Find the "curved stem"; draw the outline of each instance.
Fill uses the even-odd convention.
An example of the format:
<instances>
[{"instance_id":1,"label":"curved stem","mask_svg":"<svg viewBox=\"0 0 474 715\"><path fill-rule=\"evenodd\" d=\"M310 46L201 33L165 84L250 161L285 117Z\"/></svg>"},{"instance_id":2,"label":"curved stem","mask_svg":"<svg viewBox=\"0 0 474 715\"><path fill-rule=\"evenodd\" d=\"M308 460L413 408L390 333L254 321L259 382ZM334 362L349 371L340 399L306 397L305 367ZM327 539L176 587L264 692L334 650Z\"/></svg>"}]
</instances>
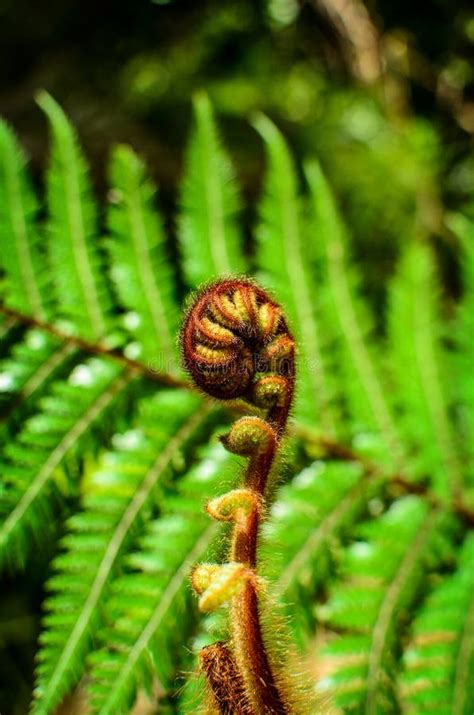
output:
<instances>
[{"instance_id":1,"label":"curved stem","mask_svg":"<svg viewBox=\"0 0 474 715\"><path fill-rule=\"evenodd\" d=\"M184 365L198 387L217 399L230 400L240 397L256 407L269 409L266 420L256 417L242 417L221 440L228 450L249 457L244 486L207 503L207 511L215 519L234 522L231 546L231 562L223 565L204 564L193 571L193 586L200 597L200 610L212 610L227 600L231 601L232 652L225 645L217 644L213 650L203 652L202 660L208 683L221 715L290 715L290 710L273 671L264 641L259 600L261 584L256 572L259 529L263 517L268 479L285 430L294 392L295 372L294 356L295 344L280 306L253 282L243 278L218 281L207 287L197 296L184 321L180 336ZM244 705L242 698L235 698L227 674L234 670L238 675L238 682L243 684Z\"/></svg>"},{"instance_id":2,"label":"curved stem","mask_svg":"<svg viewBox=\"0 0 474 715\"><path fill-rule=\"evenodd\" d=\"M262 630L257 593L254 583L248 582L240 593L233 598L231 619L235 656L256 713L271 713L277 715L287 715L289 711L282 698L273 674L266 650ZM257 548L261 516L259 510L254 509L244 518L237 520L234 527L232 538L231 557L233 561L244 563L255 569L257 565ZM245 477L246 487L256 492L264 502L266 487L279 442L272 442L265 452L251 456ZM279 437L283 434L292 400L294 378L293 373L288 381L288 390L282 405L273 407L269 412L268 420Z\"/></svg>"}]
</instances>

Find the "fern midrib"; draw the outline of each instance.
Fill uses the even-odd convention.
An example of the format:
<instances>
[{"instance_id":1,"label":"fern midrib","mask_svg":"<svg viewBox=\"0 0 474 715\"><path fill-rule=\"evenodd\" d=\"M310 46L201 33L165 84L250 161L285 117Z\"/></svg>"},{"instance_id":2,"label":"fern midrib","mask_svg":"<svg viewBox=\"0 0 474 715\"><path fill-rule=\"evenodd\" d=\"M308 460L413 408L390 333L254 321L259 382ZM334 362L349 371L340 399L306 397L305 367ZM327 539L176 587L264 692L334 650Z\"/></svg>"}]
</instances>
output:
<instances>
[{"instance_id":1,"label":"fern midrib","mask_svg":"<svg viewBox=\"0 0 474 715\"><path fill-rule=\"evenodd\" d=\"M319 416L323 428L329 436L335 436L335 427L330 408L330 394L324 374L323 362L320 341L315 317L313 313L312 307L301 250L301 239L297 219L298 211L292 190L286 191L286 182L278 171L279 192L282 199L279 203L281 208L281 217L284 235L283 240L284 249L287 257L287 267L293 294L296 298L293 302L302 336L304 335L303 349L307 363L306 371L313 386L315 408L319 400L325 407ZM310 356L313 358L312 368L308 365Z\"/></svg>"},{"instance_id":2,"label":"fern midrib","mask_svg":"<svg viewBox=\"0 0 474 715\"><path fill-rule=\"evenodd\" d=\"M24 385L21 391L21 400L24 401L28 399L53 372L61 363L65 358L72 354L75 350L74 346L66 343L59 347L51 354L48 357L30 377Z\"/></svg>"},{"instance_id":3,"label":"fern midrib","mask_svg":"<svg viewBox=\"0 0 474 715\"><path fill-rule=\"evenodd\" d=\"M67 135L63 141L57 139L56 145L58 153L61 157L60 164L65 189L67 213L71 238L70 243L75 259L77 276L82 289L84 302L89 316L89 323L95 339L99 339L105 335L105 326L87 248L86 232L81 207L81 195L75 151L71 138ZM60 236L56 236L56 240L60 240Z\"/></svg>"},{"instance_id":4,"label":"fern midrib","mask_svg":"<svg viewBox=\"0 0 474 715\"><path fill-rule=\"evenodd\" d=\"M139 268L139 272L144 290L144 294L158 341L158 346L166 353L167 365L171 362L173 355L173 341L170 334L165 308L159 291L153 276L151 259L143 213L139 188L134 181L129 197L131 235Z\"/></svg>"},{"instance_id":5,"label":"fern midrib","mask_svg":"<svg viewBox=\"0 0 474 715\"><path fill-rule=\"evenodd\" d=\"M211 409L210 405L203 405L178 431L148 471L141 485L134 494L133 498L115 529L98 569L88 597L64 648L59 661L48 682L43 698L42 707L47 709L51 698L53 698L62 678L87 627L105 586L108 578L124 541L139 513L149 497L163 471L167 468L180 445L184 443L197 426Z\"/></svg>"},{"instance_id":6,"label":"fern midrib","mask_svg":"<svg viewBox=\"0 0 474 715\"><path fill-rule=\"evenodd\" d=\"M42 319L46 318L40 292L35 279L35 272L27 235L28 233L23 205L21 186L18 174L10 152L6 151L4 155L7 193L11 203L11 215L14 235L16 240L17 250L19 259L18 264L23 277L23 285L26 291L32 314Z\"/></svg>"},{"instance_id":7,"label":"fern midrib","mask_svg":"<svg viewBox=\"0 0 474 715\"><path fill-rule=\"evenodd\" d=\"M308 537L289 563L284 569L281 575L275 585L275 592L279 595L283 595L290 586L296 575L304 566L309 556L315 554L320 545L324 543L336 527L338 523L342 521L350 509L356 503L356 499L365 491L365 482L363 476L360 480L350 489L336 506L320 523L314 531L310 532Z\"/></svg>"},{"instance_id":8,"label":"fern midrib","mask_svg":"<svg viewBox=\"0 0 474 715\"><path fill-rule=\"evenodd\" d=\"M92 422L108 405L113 399L129 382L131 376L122 374L108 386L108 387L88 409L67 433L51 453L17 504L4 521L0 534L0 545L5 542L11 532L43 488L68 451L81 436Z\"/></svg>"},{"instance_id":9,"label":"fern midrib","mask_svg":"<svg viewBox=\"0 0 474 715\"><path fill-rule=\"evenodd\" d=\"M381 663L386 643L387 636L397 604L410 577L429 536L434 524L436 512L430 511L417 531L414 541L407 550L400 564L396 575L387 588L372 634L371 646L368 658L367 693L365 707L365 715L378 715L377 701L379 682L378 676L381 669Z\"/></svg>"},{"instance_id":10,"label":"fern midrib","mask_svg":"<svg viewBox=\"0 0 474 715\"><path fill-rule=\"evenodd\" d=\"M225 238L225 224L222 191L217 170L213 170L208 158L216 153L213 147L212 127L206 118L201 118L201 131L198 135L202 142L200 153L203 166L202 171L206 201L206 207L208 219L209 244L216 274L230 273L232 269Z\"/></svg>"},{"instance_id":11,"label":"fern midrib","mask_svg":"<svg viewBox=\"0 0 474 715\"><path fill-rule=\"evenodd\" d=\"M456 497L461 486L462 480L458 461L452 439L449 423L444 406L445 402L443 396L440 377L435 356L434 339L430 327L431 323L430 316L425 309L426 295L424 299L414 300L413 305L415 326L414 327L415 352L419 377L426 404L430 414L435 433L437 436L442 458L450 480L450 489L451 497Z\"/></svg>"},{"instance_id":12,"label":"fern midrib","mask_svg":"<svg viewBox=\"0 0 474 715\"><path fill-rule=\"evenodd\" d=\"M155 609L127 657L115 680L116 684L120 685L129 677L130 673L155 633L172 602L185 580L189 577L190 569L207 549L218 532L219 524L211 524L200 537L179 568L174 574L163 593ZM99 715L116 715L116 706L117 690L113 687L105 704L99 711Z\"/></svg>"},{"instance_id":13,"label":"fern midrib","mask_svg":"<svg viewBox=\"0 0 474 715\"><path fill-rule=\"evenodd\" d=\"M404 451L391 415L383 394L381 385L374 369L358 324L351 296L344 264L344 247L341 241L334 239L326 241L326 248L327 260L337 306L337 312L348 351L352 356L363 387L367 395L371 409L380 430L387 438L399 466L403 458Z\"/></svg>"},{"instance_id":14,"label":"fern midrib","mask_svg":"<svg viewBox=\"0 0 474 715\"><path fill-rule=\"evenodd\" d=\"M467 699L469 692L469 683L470 671L474 654L474 597L471 597L460 642L454 677L454 681L452 711L452 715L465 715L466 709Z\"/></svg>"}]
</instances>

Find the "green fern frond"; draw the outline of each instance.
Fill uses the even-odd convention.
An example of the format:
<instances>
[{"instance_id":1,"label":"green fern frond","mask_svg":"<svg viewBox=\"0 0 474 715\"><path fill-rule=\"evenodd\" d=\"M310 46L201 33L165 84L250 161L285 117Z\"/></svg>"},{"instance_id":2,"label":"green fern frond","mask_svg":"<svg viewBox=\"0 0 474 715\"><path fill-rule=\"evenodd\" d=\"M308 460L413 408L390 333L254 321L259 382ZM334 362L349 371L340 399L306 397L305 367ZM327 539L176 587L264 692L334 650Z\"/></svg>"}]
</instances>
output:
<instances>
[{"instance_id":1,"label":"green fern frond","mask_svg":"<svg viewBox=\"0 0 474 715\"><path fill-rule=\"evenodd\" d=\"M0 241L2 248L0 252L0 262L5 274L6 281L2 291L5 302L9 307L44 320L47 313L49 279L45 257L40 248L41 241L36 222L39 209L38 201L34 193L26 168L26 160L13 132L6 123L0 120Z\"/></svg>"},{"instance_id":2,"label":"green fern frond","mask_svg":"<svg viewBox=\"0 0 474 715\"><path fill-rule=\"evenodd\" d=\"M100 636L105 646L91 656L93 662L91 693L94 713L101 715L117 715L127 713L132 704L138 687L148 688L153 678L159 678L160 690L165 692L169 689L172 677L183 656L178 646L184 647L186 634L196 616L188 585L190 569L195 562L204 559L218 532L218 525L209 522L202 508L203 496L215 492L221 486L222 475L237 461L219 445L205 449L202 461L198 462L180 482L178 494L162 504L163 516L150 524L137 552L126 560L132 572L115 582L107 606L109 626Z\"/></svg>"},{"instance_id":3,"label":"green fern frond","mask_svg":"<svg viewBox=\"0 0 474 715\"><path fill-rule=\"evenodd\" d=\"M259 209L260 218L256 233L257 247L257 262L263 282L276 293L291 319L291 325L296 334L299 347L299 386L296 398L296 413L299 418L311 423L319 421L327 436L334 436L335 426L332 412L333 388L323 353L323 339L318 319L318 286L311 273L311 259L304 241L300 201L298 197L296 175L292 159L284 139L276 127L267 117L261 115L253 122L266 144L268 164L263 197Z\"/></svg>"},{"instance_id":4,"label":"green fern frond","mask_svg":"<svg viewBox=\"0 0 474 715\"><path fill-rule=\"evenodd\" d=\"M112 155L110 170L110 207L108 213L108 224L112 237L108 244L112 264L111 275L121 301L130 312L125 320L140 344L140 358L156 362L156 368L163 372L175 372L177 360L176 353L176 341L178 308L174 278L166 248L163 227L154 202L156 190L153 183L147 178L145 165L130 147L121 145L115 148Z\"/></svg>"},{"instance_id":5,"label":"green fern frond","mask_svg":"<svg viewBox=\"0 0 474 715\"><path fill-rule=\"evenodd\" d=\"M470 533L467 537L460 553L458 570L443 581L431 594L414 621L409 643L404 653L404 672L401 679L401 692L405 713L409 714L426 715L433 713L439 715L471 715L474 709L474 534Z\"/></svg>"},{"instance_id":6,"label":"green fern frond","mask_svg":"<svg viewBox=\"0 0 474 715\"><path fill-rule=\"evenodd\" d=\"M63 111L51 96L42 91L37 101L49 119L53 139L50 164L47 176L49 252L53 269L57 301L62 315L71 321L80 334L89 339L99 340L106 336L111 305L109 291L104 278L104 270L97 242L98 231L97 211L88 176L88 168L77 141L75 132Z\"/></svg>"},{"instance_id":7,"label":"green fern frond","mask_svg":"<svg viewBox=\"0 0 474 715\"><path fill-rule=\"evenodd\" d=\"M14 345L10 355L0 362L0 435L7 440L7 433L11 436L19 419L24 418L25 412L23 408L26 404L30 408L42 394L46 391L52 380L56 379L67 367L74 352L74 348L69 344L61 344L55 339L37 329L31 329L23 336L22 340Z\"/></svg>"},{"instance_id":8,"label":"green fern frond","mask_svg":"<svg viewBox=\"0 0 474 715\"><path fill-rule=\"evenodd\" d=\"M204 93L198 93L194 101L194 114L195 124L187 152L187 168L181 191L181 212L179 220L179 236L183 261L183 270L187 284L191 287L197 287L203 282L228 273L240 273L246 270L246 262L243 256L241 234L236 220L240 207L238 189L230 161L221 144L209 99Z\"/></svg>"},{"instance_id":9,"label":"green fern frond","mask_svg":"<svg viewBox=\"0 0 474 715\"><path fill-rule=\"evenodd\" d=\"M347 235L330 188L317 162L312 160L304 167L310 189L314 231L313 243L318 253L324 282L327 286L327 309L330 313L332 323L336 325L340 344L340 366L345 380L341 388L349 404L350 415L361 447L370 435L370 451L390 465L391 469L405 466L403 445L385 393L385 389L377 363L375 351L369 348L368 337L373 331L372 316L360 293L361 278L349 260Z\"/></svg>"},{"instance_id":10,"label":"green fern frond","mask_svg":"<svg viewBox=\"0 0 474 715\"><path fill-rule=\"evenodd\" d=\"M439 288L437 284L433 259L427 246L414 242L407 249L391 288L388 322L393 371L396 382L396 403L401 415L399 421L404 431L406 442L412 449L412 463L418 473L430 476L437 495L444 498L458 494L462 479L447 401L445 356L440 341L441 328L439 317Z\"/></svg>"},{"instance_id":11,"label":"green fern frond","mask_svg":"<svg viewBox=\"0 0 474 715\"><path fill-rule=\"evenodd\" d=\"M130 382L132 377L115 364L92 358L86 363L75 367L67 381L54 383L49 394L40 400L41 411L27 420L15 441L7 445L4 452L3 477L5 487L1 494L0 503L1 524L0 529L0 566L6 562L17 568L24 565L33 540L40 544L44 539L45 533L51 525L60 466L65 474L77 463L92 428L100 423L115 404ZM114 421L110 419L108 429L112 427Z\"/></svg>"},{"instance_id":12,"label":"green fern frond","mask_svg":"<svg viewBox=\"0 0 474 715\"><path fill-rule=\"evenodd\" d=\"M336 705L368 715L396 711L395 675L398 667L397 656L400 626L419 592L426 568L452 556L452 548L450 540L453 524L438 511L431 510L425 502L417 497L406 497L396 501L382 517L360 526L358 532L363 539L355 542L346 552L343 569L344 580L333 585L327 604L319 608L319 615L331 628L342 632L341 636L335 637L326 650L327 664L333 672L318 685L321 690L331 692Z\"/></svg>"},{"instance_id":13,"label":"green fern frond","mask_svg":"<svg viewBox=\"0 0 474 715\"><path fill-rule=\"evenodd\" d=\"M335 543L344 532L348 530L363 510L372 488L363 477L363 468L358 464L347 462L314 462L297 475L290 483L279 490L268 521L262 531L261 555L264 572L272 586L274 592L284 603L292 605L287 607L293 631L301 646L305 645L308 636L311 632L313 619L303 604L311 603L317 588L328 576L332 560L330 553Z\"/></svg>"},{"instance_id":14,"label":"green fern frond","mask_svg":"<svg viewBox=\"0 0 474 715\"><path fill-rule=\"evenodd\" d=\"M452 358L451 385L454 399L458 407L461 436L460 450L467 463L466 476L471 487L474 487L474 438L474 386L473 372L474 358L474 288L474 222L460 215L450 217L449 224L459 238L461 245L461 267L463 283L463 295L456 318L454 340L455 353Z\"/></svg>"},{"instance_id":15,"label":"green fern frond","mask_svg":"<svg viewBox=\"0 0 474 715\"><path fill-rule=\"evenodd\" d=\"M62 541L63 552L54 562L56 573L47 585L54 594L45 601L49 612L45 619L38 658L36 700L33 712L37 715L50 713L77 681L85 666L85 657L90 649L94 635L104 619L104 600L124 551L133 535L142 525L156 503L161 500L165 482L170 479L173 465L201 426L210 408L200 405L200 400L195 395L166 391L142 404L136 428L114 438L115 450L104 454L97 468L88 474L83 509L67 521L68 534Z\"/></svg>"}]
</instances>

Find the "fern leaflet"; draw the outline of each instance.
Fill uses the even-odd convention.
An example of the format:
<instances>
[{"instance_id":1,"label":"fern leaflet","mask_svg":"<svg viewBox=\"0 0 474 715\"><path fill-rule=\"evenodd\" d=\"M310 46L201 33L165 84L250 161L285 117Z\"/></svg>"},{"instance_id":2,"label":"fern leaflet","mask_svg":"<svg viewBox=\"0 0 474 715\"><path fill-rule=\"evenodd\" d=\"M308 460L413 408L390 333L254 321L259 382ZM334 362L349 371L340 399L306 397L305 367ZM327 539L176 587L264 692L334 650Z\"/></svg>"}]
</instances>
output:
<instances>
[{"instance_id":1,"label":"fern leaflet","mask_svg":"<svg viewBox=\"0 0 474 715\"><path fill-rule=\"evenodd\" d=\"M474 537L471 532L467 537L460 553L458 570L443 581L430 595L415 620L410 641L404 653L404 671L401 681L401 691L404 704L404 710L407 714L470 715L474 708Z\"/></svg>"},{"instance_id":2,"label":"fern leaflet","mask_svg":"<svg viewBox=\"0 0 474 715\"><path fill-rule=\"evenodd\" d=\"M452 526L439 512L432 512L422 500L415 497L406 497L394 503L386 514L374 521L365 524L358 530L367 540L355 542L346 552L344 581L334 586L327 604L320 608L320 616L329 622L332 628L345 631L340 638L336 638L328 647L329 665L333 660L334 672L320 684L320 688L331 690L336 704L369 715L397 710L394 678L397 668L397 632L405 610L409 608L419 590L426 567L448 557L452 549L449 539Z\"/></svg>"},{"instance_id":3,"label":"fern leaflet","mask_svg":"<svg viewBox=\"0 0 474 715\"><path fill-rule=\"evenodd\" d=\"M129 557L128 562L133 571L115 583L112 596L108 603L110 627L101 635L106 645L93 655L92 684L91 688L94 711L100 715L116 715L129 710L139 684L149 684L154 676L159 678L165 692L169 687L171 677L181 656L176 650L176 625L180 623L180 641L195 616L189 598L188 580L191 566L196 560L203 559L219 528L209 522L202 510L199 496L204 490L218 490L223 471L236 461L229 457L222 448L213 446L204 451L203 460L197 463L180 482L178 496L163 505L164 517L150 524L142 541L140 551ZM118 653L114 645L118 638L121 644Z\"/></svg>"},{"instance_id":4,"label":"fern leaflet","mask_svg":"<svg viewBox=\"0 0 474 715\"><path fill-rule=\"evenodd\" d=\"M308 422L313 422L318 419L327 435L334 435L335 427L331 410L332 394L331 386L322 352L322 339L316 316L315 298L317 286L311 275L310 263L304 253L301 219L301 209L297 194L296 176L290 153L280 132L268 118L260 115L255 122L255 126L265 141L268 159L268 166L263 200L260 205L260 220L257 230L257 263L262 272L263 281L278 295L292 321L292 327L299 339L300 352L299 361L299 390L296 397L297 416Z\"/></svg>"},{"instance_id":5,"label":"fern leaflet","mask_svg":"<svg viewBox=\"0 0 474 715\"><path fill-rule=\"evenodd\" d=\"M6 446L3 469L5 488L1 494L0 511L2 518L0 530L0 565L7 561L13 566L24 565L33 537L40 542L40 535L52 522L53 499L58 468L67 461L72 466L80 454L81 444L109 408L113 405L130 382L130 376L115 364L91 358L87 364L76 366L67 382L54 382L50 394L41 399L41 412L29 418L15 441Z\"/></svg>"},{"instance_id":6,"label":"fern leaflet","mask_svg":"<svg viewBox=\"0 0 474 715\"><path fill-rule=\"evenodd\" d=\"M49 94L42 92L38 98L38 103L48 116L53 136L50 165L47 178L49 216L48 217L49 248L56 288L57 299L62 314L71 321L82 336L98 341L105 336L109 322L110 300L108 288L105 281L96 239L98 231L95 204L88 178L86 162L82 155L73 129L63 111Z\"/></svg>"},{"instance_id":7,"label":"fern leaflet","mask_svg":"<svg viewBox=\"0 0 474 715\"><path fill-rule=\"evenodd\" d=\"M175 296L174 277L169 265L162 225L153 203L155 188L146 175L145 166L129 146L117 146L113 152L110 171L111 180L110 203L108 214L108 225L113 237L108 243L112 265L111 274L118 294L130 313L126 321L139 341L142 358L160 360L159 371L176 372L176 360L177 302Z\"/></svg>"},{"instance_id":8,"label":"fern leaflet","mask_svg":"<svg viewBox=\"0 0 474 715\"><path fill-rule=\"evenodd\" d=\"M338 332L342 345L340 358L345 379L344 392L347 396L356 431L371 430L375 438L372 449L382 458L399 467L404 464L404 450L389 406L375 361L366 341L366 336L372 329L371 316L359 293L358 287L360 280L354 269L349 269L348 265L345 230L337 210L334 198L319 165L313 161L306 165L305 170L311 193L315 237L314 241L320 255L324 274L328 285L328 296L333 323L339 327Z\"/></svg>"},{"instance_id":9,"label":"fern leaflet","mask_svg":"<svg viewBox=\"0 0 474 715\"><path fill-rule=\"evenodd\" d=\"M46 290L48 285L45 257L41 254L38 230L35 224L39 208L38 202L31 185L26 169L26 162L23 152L16 139L13 132L6 123L0 120L0 220L1 262L6 274L6 284L4 288L5 300L8 306L41 319L45 318L47 314Z\"/></svg>"},{"instance_id":10,"label":"fern leaflet","mask_svg":"<svg viewBox=\"0 0 474 715\"><path fill-rule=\"evenodd\" d=\"M242 254L240 233L236 219L240 206L240 201L232 167L228 158L221 146L210 102L205 94L201 93L196 96L194 103L195 126L189 145L187 155L187 171L183 182L181 196L181 213L179 221L179 235L183 260L183 270L188 286L197 287L203 282L227 273L238 273L245 270L246 264Z\"/></svg>"},{"instance_id":11,"label":"fern leaflet","mask_svg":"<svg viewBox=\"0 0 474 715\"><path fill-rule=\"evenodd\" d=\"M57 574L49 581L49 588L55 592L47 601L48 610L42 639L43 647L40 652L34 713L46 715L57 705L79 677L94 633L101 624L104 598L122 553L132 535L143 522L155 502L161 483L169 477L171 464L201 424L209 408L198 409L199 402L196 397L185 393L166 392L142 405L140 427L114 439L122 448L104 455L98 467L88 478L88 491L83 510L68 521L69 533L63 540L64 552L55 561ZM166 423L160 421L164 413L169 413Z\"/></svg>"},{"instance_id":12,"label":"fern leaflet","mask_svg":"<svg viewBox=\"0 0 474 715\"><path fill-rule=\"evenodd\" d=\"M26 333L22 340L14 345L11 354L0 362L0 419L2 423L0 427L0 434L4 431L12 434L19 419L24 417L24 409L19 409L26 404L30 409L40 395L45 392L50 383L67 367L74 352L74 348L69 344L59 344L56 340L36 329L32 329Z\"/></svg>"},{"instance_id":13,"label":"fern leaflet","mask_svg":"<svg viewBox=\"0 0 474 715\"><path fill-rule=\"evenodd\" d=\"M458 494L461 484L461 476L443 382L444 373L443 354L439 339L440 330L437 315L437 290L433 260L426 246L418 243L409 246L392 286L390 296L389 329L394 371L397 383L397 396L402 413L401 423L404 429L407 444L412 445L413 455L412 461L419 473L430 475L435 490L440 497L445 498Z\"/></svg>"},{"instance_id":14,"label":"fern leaflet","mask_svg":"<svg viewBox=\"0 0 474 715\"><path fill-rule=\"evenodd\" d=\"M452 372L453 396L458 406L461 437L460 451L466 458L467 465L466 476L469 480L470 488L474 487L474 441L471 437L474 433L474 380L472 374L472 367L474 363L474 341L472 337L474 333L474 222L460 215L450 218L450 226L457 234L461 243L461 265L464 291L461 303L456 317L454 346L456 350L452 360Z\"/></svg>"}]
</instances>

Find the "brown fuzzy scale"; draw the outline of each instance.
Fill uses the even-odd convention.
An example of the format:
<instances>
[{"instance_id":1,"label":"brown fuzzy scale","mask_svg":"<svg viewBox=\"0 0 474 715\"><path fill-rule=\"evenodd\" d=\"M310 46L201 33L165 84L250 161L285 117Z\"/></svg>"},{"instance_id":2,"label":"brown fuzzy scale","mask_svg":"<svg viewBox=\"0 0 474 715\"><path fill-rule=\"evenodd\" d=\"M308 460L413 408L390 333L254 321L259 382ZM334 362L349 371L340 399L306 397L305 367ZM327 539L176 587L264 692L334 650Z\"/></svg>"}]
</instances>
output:
<instances>
[{"instance_id":1,"label":"brown fuzzy scale","mask_svg":"<svg viewBox=\"0 0 474 715\"><path fill-rule=\"evenodd\" d=\"M217 708L218 715L252 715L252 708L247 699L245 692L245 687L242 679L236 668L233 657L227 645L221 641L202 649L199 656L201 670L205 674L207 682L210 688L213 708Z\"/></svg>"},{"instance_id":2,"label":"brown fuzzy scale","mask_svg":"<svg viewBox=\"0 0 474 715\"><path fill-rule=\"evenodd\" d=\"M230 561L247 566L256 573L259 528L264 512L267 481L285 428L293 396L295 375L294 356L294 341L280 307L258 286L248 279L231 279L216 282L203 290L197 297L189 310L181 332L183 364L199 388L213 397L226 400L242 398L255 405L268 408L266 421L255 418L242 418L223 442L227 448L250 457L242 487L252 491L261 506L234 520ZM231 597L232 652L225 644L215 644L201 653L201 663L220 713L231 715L290 715L287 699L280 691L268 657L263 637L259 610L258 577L248 580L243 589ZM225 675L235 671L235 678Z\"/></svg>"}]
</instances>

